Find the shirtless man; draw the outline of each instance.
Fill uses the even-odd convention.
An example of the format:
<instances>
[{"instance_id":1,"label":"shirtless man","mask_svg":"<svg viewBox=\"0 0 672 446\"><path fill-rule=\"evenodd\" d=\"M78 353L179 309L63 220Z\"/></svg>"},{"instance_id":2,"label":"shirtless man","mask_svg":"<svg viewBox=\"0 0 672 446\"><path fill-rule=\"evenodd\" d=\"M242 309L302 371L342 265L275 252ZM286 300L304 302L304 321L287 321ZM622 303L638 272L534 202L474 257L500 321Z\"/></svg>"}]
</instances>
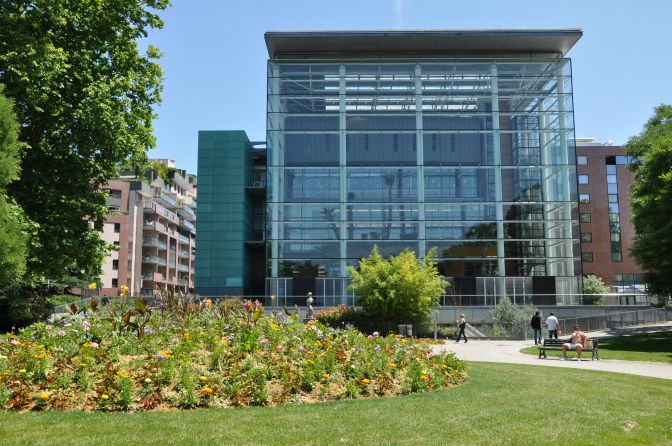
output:
<instances>
[{"instance_id":1,"label":"shirtless man","mask_svg":"<svg viewBox=\"0 0 672 446\"><path fill-rule=\"evenodd\" d=\"M580 329L578 325L573 325L573 333L570 337L569 342L562 344L562 351L563 357L561 360L567 360L567 350L576 350L577 354L577 360L581 362L581 354L583 349L584 343L587 337Z\"/></svg>"}]
</instances>

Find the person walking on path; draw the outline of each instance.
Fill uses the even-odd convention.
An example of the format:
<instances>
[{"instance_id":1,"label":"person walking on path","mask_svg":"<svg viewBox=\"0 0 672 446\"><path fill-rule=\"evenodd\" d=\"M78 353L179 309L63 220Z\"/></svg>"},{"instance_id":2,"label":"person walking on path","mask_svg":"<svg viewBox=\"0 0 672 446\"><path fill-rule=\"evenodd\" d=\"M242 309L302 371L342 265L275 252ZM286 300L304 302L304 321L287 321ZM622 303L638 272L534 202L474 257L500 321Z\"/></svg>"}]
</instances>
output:
<instances>
[{"instance_id":1,"label":"person walking on path","mask_svg":"<svg viewBox=\"0 0 672 446\"><path fill-rule=\"evenodd\" d=\"M542 343L541 319L538 311L537 310L531 320L531 328L533 328L535 345Z\"/></svg>"},{"instance_id":2,"label":"person walking on path","mask_svg":"<svg viewBox=\"0 0 672 446\"><path fill-rule=\"evenodd\" d=\"M458 344L462 336L464 336L464 342L467 343L467 337L465 332L466 324L465 314L460 314L459 318L457 322L459 330L459 333L456 342Z\"/></svg>"},{"instance_id":3,"label":"person walking on path","mask_svg":"<svg viewBox=\"0 0 672 446\"><path fill-rule=\"evenodd\" d=\"M558 327L559 323L558 319L554 316L554 313L550 313L549 317L546 320L546 324L548 327L549 335L549 339L555 338L556 340L558 337Z\"/></svg>"}]
</instances>

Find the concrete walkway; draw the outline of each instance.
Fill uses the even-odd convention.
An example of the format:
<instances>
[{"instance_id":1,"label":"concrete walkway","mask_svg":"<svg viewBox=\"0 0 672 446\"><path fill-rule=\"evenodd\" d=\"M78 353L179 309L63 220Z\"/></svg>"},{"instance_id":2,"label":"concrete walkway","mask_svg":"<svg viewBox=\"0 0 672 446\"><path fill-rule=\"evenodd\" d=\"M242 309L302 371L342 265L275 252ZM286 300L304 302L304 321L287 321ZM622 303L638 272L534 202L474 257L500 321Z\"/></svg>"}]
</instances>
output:
<instances>
[{"instance_id":1,"label":"concrete walkway","mask_svg":"<svg viewBox=\"0 0 672 446\"><path fill-rule=\"evenodd\" d=\"M591 354L584 354L584 361L577 361L575 352L568 353L568 361L562 361L558 358L540 359L536 356L520 353L521 349L530 346L534 346L534 341L481 340L473 339L466 343L462 342L456 343L451 340L433 347L436 352L449 350L455 352L458 358L469 361L495 362L557 367L575 368L622 373L668 379L672 380L672 363L612 360L590 360ZM594 332L588 333L589 337L595 337L599 338L632 335L650 332L672 330L672 322L653 326L645 326L619 329L602 332Z\"/></svg>"}]
</instances>

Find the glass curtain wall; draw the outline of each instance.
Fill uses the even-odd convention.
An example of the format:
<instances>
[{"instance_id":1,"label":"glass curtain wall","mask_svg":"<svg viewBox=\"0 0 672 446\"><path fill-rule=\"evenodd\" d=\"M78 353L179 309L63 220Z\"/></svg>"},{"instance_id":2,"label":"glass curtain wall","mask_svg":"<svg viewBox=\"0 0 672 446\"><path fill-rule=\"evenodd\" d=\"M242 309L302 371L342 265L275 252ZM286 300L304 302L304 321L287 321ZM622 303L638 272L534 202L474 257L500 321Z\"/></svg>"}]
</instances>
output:
<instances>
[{"instance_id":1,"label":"glass curtain wall","mask_svg":"<svg viewBox=\"0 0 672 446\"><path fill-rule=\"evenodd\" d=\"M268 217L267 238L268 278L315 277L346 278L346 265L354 265L377 244L383 255L395 254L408 247L421 256L434 247L438 252L440 270L446 277L535 276L580 276L580 266L572 90L570 59L557 58L512 59L353 63L270 61L268 68L267 148L268 152Z\"/></svg>"}]
</instances>

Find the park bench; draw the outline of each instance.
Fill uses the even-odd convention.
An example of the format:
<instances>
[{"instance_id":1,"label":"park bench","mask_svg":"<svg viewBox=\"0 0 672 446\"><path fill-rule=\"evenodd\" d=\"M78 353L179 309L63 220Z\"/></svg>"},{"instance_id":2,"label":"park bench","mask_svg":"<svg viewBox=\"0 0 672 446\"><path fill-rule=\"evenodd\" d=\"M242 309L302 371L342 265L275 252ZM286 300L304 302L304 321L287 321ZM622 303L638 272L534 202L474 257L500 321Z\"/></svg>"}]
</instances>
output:
<instances>
[{"instance_id":1,"label":"park bench","mask_svg":"<svg viewBox=\"0 0 672 446\"><path fill-rule=\"evenodd\" d=\"M549 338L543 340L543 345L538 347L539 349L539 359L543 358L546 359L546 351L551 350L558 351L562 351L562 344L567 343L567 339L547 339ZM592 348L585 348L585 346L582 353L592 352L592 356L591 360L599 360L598 345L599 344L598 339L586 339L585 344L589 347L592 342Z\"/></svg>"}]
</instances>

